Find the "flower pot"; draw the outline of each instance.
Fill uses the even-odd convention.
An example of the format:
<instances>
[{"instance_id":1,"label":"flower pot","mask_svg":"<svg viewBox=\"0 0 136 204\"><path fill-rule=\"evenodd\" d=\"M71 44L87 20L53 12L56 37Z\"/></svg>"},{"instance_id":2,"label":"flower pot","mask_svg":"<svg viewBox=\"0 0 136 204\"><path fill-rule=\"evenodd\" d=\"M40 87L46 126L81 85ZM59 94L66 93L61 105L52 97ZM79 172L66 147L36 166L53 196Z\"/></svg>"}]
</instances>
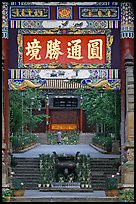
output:
<instances>
[{"instance_id":1,"label":"flower pot","mask_svg":"<svg viewBox=\"0 0 136 204\"><path fill-rule=\"evenodd\" d=\"M46 187L50 187L50 186L49 182L47 185L46 183Z\"/></svg>"},{"instance_id":2,"label":"flower pot","mask_svg":"<svg viewBox=\"0 0 136 204\"><path fill-rule=\"evenodd\" d=\"M114 189L110 190L106 190L105 192L106 196L115 197L113 196L118 196L118 189Z\"/></svg>"},{"instance_id":3,"label":"flower pot","mask_svg":"<svg viewBox=\"0 0 136 204\"><path fill-rule=\"evenodd\" d=\"M12 192L13 196L16 197L24 196L25 190L21 189L17 190L14 189Z\"/></svg>"},{"instance_id":4,"label":"flower pot","mask_svg":"<svg viewBox=\"0 0 136 204\"><path fill-rule=\"evenodd\" d=\"M10 194L9 196L7 196L5 197L6 201L6 202L10 202L11 198Z\"/></svg>"},{"instance_id":5,"label":"flower pot","mask_svg":"<svg viewBox=\"0 0 136 204\"><path fill-rule=\"evenodd\" d=\"M84 188L86 186L83 184L81 184L81 188Z\"/></svg>"}]
</instances>

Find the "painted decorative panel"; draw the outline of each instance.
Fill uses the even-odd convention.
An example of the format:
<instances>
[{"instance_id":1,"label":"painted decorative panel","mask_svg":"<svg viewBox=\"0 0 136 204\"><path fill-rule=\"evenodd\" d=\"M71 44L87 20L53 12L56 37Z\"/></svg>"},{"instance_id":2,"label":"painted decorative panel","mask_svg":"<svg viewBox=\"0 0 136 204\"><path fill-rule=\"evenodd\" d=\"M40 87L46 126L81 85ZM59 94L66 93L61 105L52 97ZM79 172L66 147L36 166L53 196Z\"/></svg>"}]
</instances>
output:
<instances>
[{"instance_id":1,"label":"painted decorative panel","mask_svg":"<svg viewBox=\"0 0 136 204\"><path fill-rule=\"evenodd\" d=\"M94 7L90 6L92 7L86 6L79 6L79 11L78 13L79 17L78 15L79 20L92 20L96 19L96 20L100 19L111 20L119 20L120 18L119 11L119 7Z\"/></svg>"},{"instance_id":2,"label":"painted decorative panel","mask_svg":"<svg viewBox=\"0 0 136 204\"><path fill-rule=\"evenodd\" d=\"M65 19L70 20L74 19L73 14L73 7L71 6L56 6L56 11L57 9L56 14L57 14L56 19L59 20L67 20Z\"/></svg>"},{"instance_id":3,"label":"painted decorative panel","mask_svg":"<svg viewBox=\"0 0 136 204\"><path fill-rule=\"evenodd\" d=\"M28 20L35 19L33 20L40 19L49 20L50 18L50 7L48 6L36 6L32 5L34 6L29 7L31 6L9 6L9 20L19 20L23 19L22 20L26 19Z\"/></svg>"},{"instance_id":4,"label":"painted decorative panel","mask_svg":"<svg viewBox=\"0 0 136 204\"><path fill-rule=\"evenodd\" d=\"M63 1L65 2L10 2L11 5L99 5L104 6L111 5L115 6L113 5L119 5L119 2L83 2L85 1L81 2L69 2Z\"/></svg>"},{"instance_id":5,"label":"painted decorative panel","mask_svg":"<svg viewBox=\"0 0 136 204\"><path fill-rule=\"evenodd\" d=\"M81 80L81 83L76 83L81 87L82 85L82 88L94 89L94 88L98 89L111 90L120 90L121 80L119 79L85 79ZM46 87L46 83L47 81L42 79L36 79L32 80L24 79L8 79L8 89L10 90L19 91L23 91L27 89L27 88L36 89L49 89L49 86ZM75 80L68 80L68 82L65 81L67 80L55 80L57 79L53 80L55 82L53 87L52 80L48 80L48 84L51 81L50 88L55 89L53 88L65 89L72 88L76 89L80 87L75 87L75 83L72 82ZM60 88L60 84L64 84L61 86Z\"/></svg>"},{"instance_id":6,"label":"painted decorative panel","mask_svg":"<svg viewBox=\"0 0 136 204\"><path fill-rule=\"evenodd\" d=\"M2 38L8 38L8 2L2 2Z\"/></svg>"},{"instance_id":7,"label":"painted decorative panel","mask_svg":"<svg viewBox=\"0 0 136 204\"><path fill-rule=\"evenodd\" d=\"M11 79L69 79L67 80L74 79L113 79L118 79L120 78L120 74L118 69L79 69L81 70L75 69L41 69L10 69L8 74L8 78Z\"/></svg>"},{"instance_id":8,"label":"painted decorative panel","mask_svg":"<svg viewBox=\"0 0 136 204\"><path fill-rule=\"evenodd\" d=\"M111 68L111 47L113 40L113 36L111 36L111 30L105 29L107 30L99 30L91 29L93 30L88 29L84 30L78 29L71 29L63 30L59 29L41 30L28 30L24 29L26 30L18 30L18 39L17 37L18 45L18 67L21 68L47 68L45 69L52 68L76 68L80 69L87 68ZM48 47L43 57L48 58L47 62L43 61L40 63L37 62L41 59L40 50L42 47L40 43L40 38L37 39L38 36L43 35L44 36L45 34L49 34L51 39L57 34L58 36L53 39L53 42L50 40L49 44L47 44ZM66 62L66 57L63 62L60 60L58 60L58 54L62 55L64 54L61 49L60 51L60 46L61 42L59 38L64 39L67 34L71 36L67 36L68 41L69 40L73 40L73 36L74 37L76 38L73 45L73 41L69 41L68 44L68 50L67 48L69 59L71 60ZM88 59L84 64L80 61L83 57L82 55L80 42L77 42L77 37L81 37L81 39L83 34L88 36L83 36L83 39L87 39L90 34L89 42L91 40L97 40L97 42L92 41L87 43L86 51L88 48ZM23 36L35 36L34 40L30 39L29 42L24 41L25 37ZM102 44L107 47L106 48L106 58L104 58L104 49L103 47L101 50ZM97 39L92 38L92 36L94 36L98 34ZM25 61L24 61L27 56L31 57ZM35 60L34 62L30 64L30 60ZM98 58L96 63L93 58ZM91 51L95 49L95 54ZM53 55L53 61L49 60L50 58L51 60ZM79 58L75 60L75 56ZM93 60L91 64L89 60ZM102 60L100 64L98 61L100 60ZM23 45L25 44L25 49L24 49ZM45 49L44 47L43 52ZM32 35L29 34L34 34ZM62 35L65 34L64 36ZM96 34L94 35L91 34ZM102 55L100 54L103 53Z\"/></svg>"},{"instance_id":9,"label":"painted decorative panel","mask_svg":"<svg viewBox=\"0 0 136 204\"><path fill-rule=\"evenodd\" d=\"M28 29L30 28L35 29L52 28L98 28L96 29L103 28L120 28L120 21L118 20L94 20L88 21L82 20L84 21L78 20L77 21L75 20L70 21L66 20L55 20L57 21L51 20L10 20L9 28L17 28Z\"/></svg>"},{"instance_id":10,"label":"painted decorative panel","mask_svg":"<svg viewBox=\"0 0 136 204\"><path fill-rule=\"evenodd\" d=\"M134 8L132 3L130 2L125 2L127 3L122 3L121 6L121 38L134 38Z\"/></svg>"}]
</instances>

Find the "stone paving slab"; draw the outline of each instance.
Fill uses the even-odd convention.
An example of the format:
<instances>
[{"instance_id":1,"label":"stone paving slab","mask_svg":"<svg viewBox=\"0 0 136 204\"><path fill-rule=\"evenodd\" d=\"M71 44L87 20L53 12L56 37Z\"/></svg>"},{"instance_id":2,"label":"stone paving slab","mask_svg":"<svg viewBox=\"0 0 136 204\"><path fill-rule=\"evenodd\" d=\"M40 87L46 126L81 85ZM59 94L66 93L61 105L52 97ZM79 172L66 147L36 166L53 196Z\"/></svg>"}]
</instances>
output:
<instances>
[{"instance_id":1,"label":"stone paving slab","mask_svg":"<svg viewBox=\"0 0 136 204\"><path fill-rule=\"evenodd\" d=\"M86 144L68 145L57 145L59 144L53 145L44 145L38 144L40 145L33 147L35 148L30 149L27 151L20 153L14 153L13 156L21 158L35 158L39 157L39 154L51 154L55 151L58 154L72 155L76 155L76 154L79 150L80 154L83 154L90 155L91 158L120 158L120 155L116 154L104 154L99 151L91 146Z\"/></svg>"},{"instance_id":2,"label":"stone paving slab","mask_svg":"<svg viewBox=\"0 0 136 204\"><path fill-rule=\"evenodd\" d=\"M107 202L118 202L118 198L114 197L106 197L105 192L103 191L83 192L85 193L73 192L41 192L37 190L26 190L24 196L22 197L15 197L12 202L102 202L100 203Z\"/></svg>"},{"instance_id":3,"label":"stone paving slab","mask_svg":"<svg viewBox=\"0 0 136 204\"><path fill-rule=\"evenodd\" d=\"M55 197L53 198L58 197L103 197L107 196L105 195L105 191L99 191L87 192L81 193L83 192L42 192L38 190L25 190L24 198L25 197Z\"/></svg>"}]
</instances>

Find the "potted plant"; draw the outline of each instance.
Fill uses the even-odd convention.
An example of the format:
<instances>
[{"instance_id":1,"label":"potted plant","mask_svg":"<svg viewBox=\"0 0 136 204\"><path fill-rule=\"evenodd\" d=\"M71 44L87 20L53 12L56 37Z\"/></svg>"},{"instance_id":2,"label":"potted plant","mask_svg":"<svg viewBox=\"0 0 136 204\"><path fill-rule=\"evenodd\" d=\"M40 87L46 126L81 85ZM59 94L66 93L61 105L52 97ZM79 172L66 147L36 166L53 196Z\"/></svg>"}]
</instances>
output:
<instances>
[{"instance_id":1,"label":"potted plant","mask_svg":"<svg viewBox=\"0 0 136 204\"><path fill-rule=\"evenodd\" d=\"M9 189L4 189L2 192L2 202L6 202L4 201L9 202L10 202L12 194L12 191Z\"/></svg>"},{"instance_id":2,"label":"potted plant","mask_svg":"<svg viewBox=\"0 0 136 204\"><path fill-rule=\"evenodd\" d=\"M21 179L13 177L12 180L12 192L13 196L17 197L22 196L23 196L25 191L24 186L24 184Z\"/></svg>"},{"instance_id":3,"label":"potted plant","mask_svg":"<svg viewBox=\"0 0 136 204\"><path fill-rule=\"evenodd\" d=\"M105 192L106 196L110 196L115 197L113 196L118 196L118 180L117 179L113 174L112 177L107 177L106 180L106 188Z\"/></svg>"}]
</instances>

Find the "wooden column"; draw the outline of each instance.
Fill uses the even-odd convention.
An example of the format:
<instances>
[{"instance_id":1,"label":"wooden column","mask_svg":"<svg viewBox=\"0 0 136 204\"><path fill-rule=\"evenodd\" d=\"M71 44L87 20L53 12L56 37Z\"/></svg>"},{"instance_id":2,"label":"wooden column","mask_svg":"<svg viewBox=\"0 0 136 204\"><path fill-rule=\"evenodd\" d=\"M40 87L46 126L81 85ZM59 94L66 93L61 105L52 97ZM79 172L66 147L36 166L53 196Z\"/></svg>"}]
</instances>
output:
<instances>
[{"instance_id":1,"label":"wooden column","mask_svg":"<svg viewBox=\"0 0 136 204\"><path fill-rule=\"evenodd\" d=\"M9 106L8 89L8 39L6 39L2 38L2 54L4 57L4 81L3 86L4 92L3 90L4 96L3 95L4 99L3 97L4 106L3 108L4 114L3 112L4 120L4 143L5 145L4 158L6 166L6 172L8 176L8 158L9 142Z\"/></svg>"},{"instance_id":2,"label":"wooden column","mask_svg":"<svg viewBox=\"0 0 136 204\"><path fill-rule=\"evenodd\" d=\"M82 134L83 130L83 110L81 106L82 106L82 95L80 98L80 131Z\"/></svg>"},{"instance_id":3,"label":"wooden column","mask_svg":"<svg viewBox=\"0 0 136 204\"><path fill-rule=\"evenodd\" d=\"M46 97L46 115L49 116L49 98L47 94ZM46 132L47 132L49 128L48 129L49 125L49 118L47 116L46 121Z\"/></svg>"},{"instance_id":4,"label":"wooden column","mask_svg":"<svg viewBox=\"0 0 136 204\"><path fill-rule=\"evenodd\" d=\"M8 89L8 2L2 2L2 54L4 61L3 66L2 85L2 94L3 92L2 98L3 96L2 100L3 104L2 105L2 136L3 140L2 143L3 157L3 161L2 165L5 165L4 169L3 167L3 172L6 176L6 184L9 185L9 179L8 181L10 171L9 170L9 166L10 160L8 152L9 152L9 108Z\"/></svg>"}]
</instances>

